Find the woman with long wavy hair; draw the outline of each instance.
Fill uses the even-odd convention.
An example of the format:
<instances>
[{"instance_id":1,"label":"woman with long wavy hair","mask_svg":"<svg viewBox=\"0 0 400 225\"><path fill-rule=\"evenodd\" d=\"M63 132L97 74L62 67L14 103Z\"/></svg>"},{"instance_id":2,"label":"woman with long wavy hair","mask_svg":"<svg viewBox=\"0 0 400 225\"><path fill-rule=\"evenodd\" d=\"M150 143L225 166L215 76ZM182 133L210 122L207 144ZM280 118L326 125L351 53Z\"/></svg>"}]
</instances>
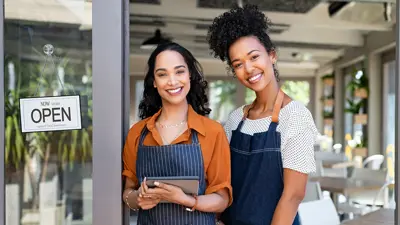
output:
<instances>
[{"instance_id":1,"label":"woman with long wavy hair","mask_svg":"<svg viewBox=\"0 0 400 225\"><path fill-rule=\"evenodd\" d=\"M138 223L147 225L176 224L210 225L216 223L216 214L225 210L232 203L232 192L230 182L230 156L229 145L223 127L218 123L206 117L211 111L208 107L207 86L199 63L189 51L178 44L172 42L158 46L151 55L148 61L148 70L144 82L143 98L139 106L141 120L130 129L126 141L123 154L125 185L122 198L126 205L133 210L139 210ZM161 177L164 176L199 176L199 188L197 196L192 196L184 193L179 187L162 183L155 183L156 187L150 189L146 184L146 177Z\"/></svg>"}]
</instances>

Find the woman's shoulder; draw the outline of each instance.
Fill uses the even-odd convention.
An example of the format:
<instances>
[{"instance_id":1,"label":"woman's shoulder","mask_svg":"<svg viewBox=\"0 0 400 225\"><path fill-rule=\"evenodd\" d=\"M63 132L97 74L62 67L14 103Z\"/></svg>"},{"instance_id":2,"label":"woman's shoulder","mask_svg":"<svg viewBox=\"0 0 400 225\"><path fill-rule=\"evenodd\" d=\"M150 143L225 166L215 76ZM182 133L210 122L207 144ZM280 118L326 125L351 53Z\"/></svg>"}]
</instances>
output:
<instances>
[{"instance_id":1,"label":"woman's shoulder","mask_svg":"<svg viewBox=\"0 0 400 225\"><path fill-rule=\"evenodd\" d=\"M312 118L312 115L310 111L305 105L305 104L301 102L296 100L293 100L290 102L285 106L281 109L280 116L285 117L287 117L293 119L293 117L296 118L302 117L304 118L309 117L307 118Z\"/></svg>"},{"instance_id":2,"label":"woman's shoulder","mask_svg":"<svg viewBox=\"0 0 400 225\"><path fill-rule=\"evenodd\" d=\"M280 120L282 121L282 125L281 130L289 135L284 135L289 138L302 132L307 129L311 129L312 133L318 134L314 119L310 111L305 104L299 101L294 100L286 105L281 111Z\"/></svg>"},{"instance_id":3,"label":"woman's shoulder","mask_svg":"<svg viewBox=\"0 0 400 225\"><path fill-rule=\"evenodd\" d=\"M204 127L207 132L208 133L215 134L222 131L223 133L223 128L222 124L217 121L206 116L199 115L202 121Z\"/></svg>"}]
</instances>

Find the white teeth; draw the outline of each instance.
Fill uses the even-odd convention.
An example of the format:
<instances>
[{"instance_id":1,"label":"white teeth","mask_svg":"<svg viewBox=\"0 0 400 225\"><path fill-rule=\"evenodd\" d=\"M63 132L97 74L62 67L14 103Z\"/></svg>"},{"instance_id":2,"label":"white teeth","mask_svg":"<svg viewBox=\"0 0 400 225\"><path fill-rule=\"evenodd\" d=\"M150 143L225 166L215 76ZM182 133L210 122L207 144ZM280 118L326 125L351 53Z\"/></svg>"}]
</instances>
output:
<instances>
[{"instance_id":1,"label":"white teeth","mask_svg":"<svg viewBox=\"0 0 400 225\"><path fill-rule=\"evenodd\" d=\"M181 89L182 88L178 88L176 89L168 90L169 93L176 93L180 91Z\"/></svg>"},{"instance_id":2,"label":"white teeth","mask_svg":"<svg viewBox=\"0 0 400 225\"><path fill-rule=\"evenodd\" d=\"M249 79L250 82L254 81L261 77L262 74L257 74L259 75L256 75L250 78Z\"/></svg>"}]
</instances>

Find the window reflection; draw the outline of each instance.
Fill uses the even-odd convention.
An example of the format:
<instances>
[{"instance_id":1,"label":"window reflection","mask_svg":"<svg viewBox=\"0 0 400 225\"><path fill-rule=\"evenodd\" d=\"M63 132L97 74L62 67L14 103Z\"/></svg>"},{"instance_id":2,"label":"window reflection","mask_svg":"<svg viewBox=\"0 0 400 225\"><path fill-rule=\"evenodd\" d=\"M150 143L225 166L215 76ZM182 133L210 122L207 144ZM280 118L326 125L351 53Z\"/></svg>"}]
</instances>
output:
<instances>
[{"instance_id":1,"label":"window reflection","mask_svg":"<svg viewBox=\"0 0 400 225\"><path fill-rule=\"evenodd\" d=\"M73 224L92 224L92 85L91 56L92 52L91 41L91 3L84 1L37 1L5 0L4 44L5 100L6 117L5 138L5 172L6 196L5 200L6 216L5 220L7 225L30 224L50 225ZM19 121L19 98L38 96L48 96L71 95L75 93L80 94L82 103L81 107L83 129L72 131L21 133ZM54 47L52 57L54 61L54 66L50 63L45 63L45 55L43 48L46 44L50 44ZM64 83L64 89L60 83Z\"/></svg>"}]
</instances>

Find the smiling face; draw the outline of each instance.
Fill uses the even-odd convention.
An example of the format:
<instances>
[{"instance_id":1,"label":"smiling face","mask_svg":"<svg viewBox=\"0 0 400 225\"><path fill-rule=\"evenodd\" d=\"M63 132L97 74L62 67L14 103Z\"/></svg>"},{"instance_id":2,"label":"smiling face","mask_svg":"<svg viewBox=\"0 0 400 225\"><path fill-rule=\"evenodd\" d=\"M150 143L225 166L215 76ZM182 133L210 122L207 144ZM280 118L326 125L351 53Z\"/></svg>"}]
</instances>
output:
<instances>
[{"instance_id":1,"label":"smiling face","mask_svg":"<svg viewBox=\"0 0 400 225\"><path fill-rule=\"evenodd\" d=\"M163 105L167 104L178 105L187 102L186 97L190 89L190 75L188 67L182 55L175 51L170 50L166 50L157 55L154 70L154 86L157 90L162 99Z\"/></svg>"},{"instance_id":2,"label":"smiling face","mask_svg":"<svg viewBox=\"0 0 400 225\"><path fill-rule=\"evenodd\" d=\"M232 67L238 79L242 84L256 92L264 90L268 85L271 81L276 83L274 72L273 65L276 61L276 55L273 50L269 54L263 45L256 37L252 36L244 37L239 39L232 44L229 49L229 56Z\"/></svg>"}]
</instances>

